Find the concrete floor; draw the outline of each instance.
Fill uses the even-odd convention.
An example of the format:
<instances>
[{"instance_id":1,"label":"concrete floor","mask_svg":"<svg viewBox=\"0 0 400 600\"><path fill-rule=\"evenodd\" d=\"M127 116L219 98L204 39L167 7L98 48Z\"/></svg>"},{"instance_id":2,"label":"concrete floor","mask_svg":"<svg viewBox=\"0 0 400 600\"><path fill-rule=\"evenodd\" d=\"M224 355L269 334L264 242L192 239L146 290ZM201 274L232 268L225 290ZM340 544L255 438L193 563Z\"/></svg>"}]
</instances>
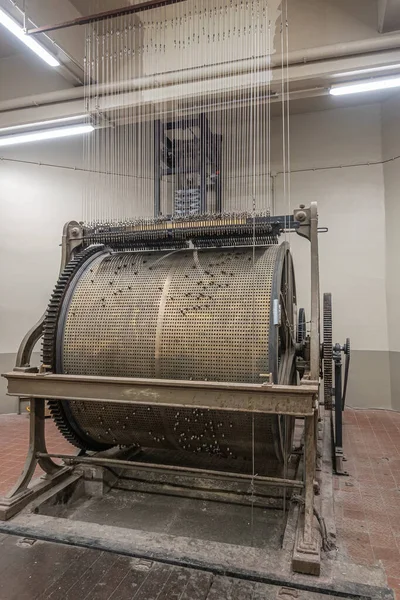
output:
<instances>
[{"instance_id":1,"label":"concrete floor","mask_svg":"<svg viewBox=\"0 0 400 600\"><path fill-rule=\"evenodd\" d=\"M59 506L41 507L40 514L93 523L103 524L105 521L109 526L149 531L154 533L188 537L236 545L276 550L280 548L284 530L284 522L282 510L276 510L189 498L174 497L167 495L121 491L114 489L101 498L80 498L58 511Z\"/></svg>"},{"instance_id":2,"label":"concrete floor","mask_svg":"<svg viewBox=\"0 0 400 600\"><path fill-rule=\"evenodd\" d=\"M400 413L388 411L356 410L347 409L345 415L344 443L349 477L335 477L335 517L338 534L338 543L341 551L359 565L372 566L379 564L384 567L389 585L397 594L397 600L400 600ZM0 494L5 493L15 480L22 467L27 445L28 433L28 420L25 415L1 415L0 420ZM48 420L46 424L49 451L70 452L74 449L66 443L58 433L52 421Z\"/></svg>"}]
</instances>

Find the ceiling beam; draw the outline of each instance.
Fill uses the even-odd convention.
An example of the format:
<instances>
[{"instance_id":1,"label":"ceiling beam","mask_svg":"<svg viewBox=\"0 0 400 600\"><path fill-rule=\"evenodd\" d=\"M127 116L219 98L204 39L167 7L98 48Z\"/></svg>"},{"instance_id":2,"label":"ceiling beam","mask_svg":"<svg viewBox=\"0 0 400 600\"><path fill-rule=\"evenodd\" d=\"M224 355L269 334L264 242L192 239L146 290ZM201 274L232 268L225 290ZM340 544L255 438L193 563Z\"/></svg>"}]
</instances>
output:
<instances>
[{"instance_id":1,"label":"ceiling beam","mask_svg":"<svg viewBox=\"0 0 400 600\"><path fill-rule=\"evenodd\" d=\"M349 75L340 77L340 73L345 74L363 68L369 70L392 63L394 65L400 63L400 50L378 52L368 55L345 57L312 63L307 63L294 65L285 70L285 77L289 76L291 99L311 97L328 93L330 85L349 80ZM83 90L76 88L72 90L66 90L28 98L29 107L22 98L18 109L18 98L0 103L0 127L4 127L25 124L52 118L70 117L84 112ZM177 95L191 100L197 92L192 83L180 83L178 87L172 84L161 88L158 82L155 88L150 86L145 91L141 85L139 93L137 89L124 89L118 94L107 94L106 90L98 99L98 112L106 114L111 111L117 112L129 107L150 105L154 113L157 103L164 107L166 102L173 102ZM217 99L221 89L225 98L230 87L233 88L237 81L230 81L230 77L209 79L206 85L204 79L202 89L214 94ZM278 67L272 71L271 90L275 92L272 101L280 99L282 72ZM364 77L361 73L358 77L352 76L351 81Z\"/></svg>"},{"instance_id":2,"label":"ceiling beam","mask_svg":"<svg viewBox=\"0 0 400 600\"><path fill-rule=\"evenodd\" d=\"M381 33L386 33L395 31L400 30L400 4L399 0L378 0L378 31Z\"/></svg>"}]
</instances>

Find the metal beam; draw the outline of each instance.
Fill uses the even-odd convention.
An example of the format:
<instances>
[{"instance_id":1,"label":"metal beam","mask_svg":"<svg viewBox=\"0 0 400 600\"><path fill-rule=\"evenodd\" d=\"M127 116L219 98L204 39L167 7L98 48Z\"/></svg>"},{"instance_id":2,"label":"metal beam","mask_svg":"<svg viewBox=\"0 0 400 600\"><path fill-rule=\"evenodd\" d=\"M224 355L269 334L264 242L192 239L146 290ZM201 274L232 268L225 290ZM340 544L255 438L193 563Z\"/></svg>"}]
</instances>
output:
<instances>
[{"instance_id":1,"label":"metal beam","mask_svg":"<svg viewBox=\"0 0 400 600\"><path fill-rule=\"evenodd\" d=\"M392 32L400 30L400 5L399 0L378 0L378 31L381 33L385 33Z\"/></svg>"},{"instance_id":2,"label":"metal beam","mask_svg":"<svg viewBox=\"0 0 400 600\"><path fill-rule=\"evenodd\" d=\"M48 25L28 30L27 35L34 35L67 28L71 27L100 21L119 16L141 12L173 4L181 3L186 0L148 0L138 4L126 6L103 12L87 16L83 16L69 21L53 25Z\"/></svg>"},{"instance_id":3,"label":"metal beam","mask_svg":"<svg viewBox=\"0 0 400 600\"><path fill-rule=\"evenodd\" d=\"M109 466L122 467L125 469L139 469L153 471L160 471L164 473L182 474L188 476L198 476L217 477L220 479L224 479L240 481L248 481L252 483L261 483L267 485L300 489L304 488L303 481L293 479L245 474L191 467L134 461L109 458L101 456L79 456L56 453L45 453L37 452L36 458L55 458L62 459L67 465L78 464L89 464L103 466Z\"/></svg>"},{"instance_id":4,"label":"metal beam","mask_svg":"<svg viewBox=\"0 0 400 600\"><path fill-rule=\"evenodd\" d=\"M283 414L295 416L312 416L316 410L318 395L318 386L313 384L300 386L286 386L267 384L254 384L196 381L130 378L122 377L103 377L56 374L40 374L17 372L10 372L3 375L8 381L8 395L61 400L132 404L162 406L168 406L227 411L252 412L271 414Z\"/></svg>"}]
</instances>

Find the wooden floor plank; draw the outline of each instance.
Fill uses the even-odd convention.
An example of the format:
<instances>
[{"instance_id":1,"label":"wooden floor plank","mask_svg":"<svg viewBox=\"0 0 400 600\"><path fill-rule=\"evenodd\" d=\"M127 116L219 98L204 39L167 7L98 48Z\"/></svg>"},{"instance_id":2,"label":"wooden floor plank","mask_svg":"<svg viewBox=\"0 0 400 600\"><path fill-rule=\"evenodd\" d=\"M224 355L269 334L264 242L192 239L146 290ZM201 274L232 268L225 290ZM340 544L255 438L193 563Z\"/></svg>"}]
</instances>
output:
<instances>
[{"instance_id":1,"label":"wooden floor plank","mask_svg":"<svg viewBox=\"0 0 400 600\"><path fill-rule=\"evenodd\" d=\"M144 561L139 559L131 558L129 564L128 572L116 589L114 593L110 595L110 600L133 600L136 596L137 591L146 580L152 570L153 564L151 561Z\"/></svg>"},{"instance_id":2,"label":"wooden floor plank","mask_svg":"<svg viewBox=\"0 0 400 600\"><path fill-rule=\"evenodd\" d=\"M53 583L50 589L48 589L44 595L40 596L40 600L64 600L70 596L68 596L71 589L75 586L77 581L87 573L100 558L101 554L85 554L79 559L74 562L65 572L61 578Z\"/></svg>"},{"instance_id":3,"label":"wooden floor plank","mask_svg":"<svg viewBox=\"0 0 400 600\"><path fill-rule=\"evenodd\" d=\"M109 572L105 573L94 586L90 593L86 596L84 600L108 600L118 587L131 569L131 558L129 557L118 555Z\"/></svg>"},{"instance_id":4,"label":"wooden floor plank","mask_svg":"<svg viewBox=\"0 0 400 600\"><path fill-rule=\"evenodd\" d=\"M200 571L193 571L182 595L180 600L206 600L213 580L213 575L209 573Z\"/></svg>"},{"instance_id":5,"label":"wooden floor plank","mask_svg":"<svg viewBox=\"0 0 400 600\"><path fill-rule=\"evenodd\" d=\"M207 596L207 600L232 600L233 581L231 578L216 576L213 581L209 592Z\"/></svg>"},{"instance_id":6,"label":"wooden floor plank","mask_svg":"<svg viewBox=\"0 0 400 600\"><path fill-rule=\"evenodd\" d=\"M254 582L239 580L235 580L231 593L232 600L253 600L253 596L254 592L255 584Z\"/></svg>"},{"instance_id":7,"label":"wooden floor plank","mask_svg":"<svg viewBox=\"0 0 400 600\"><path fill-rule=\"evenodd\" d=\"M12 536L2 541L0 550L1 558L0 589L0 598L10 600L33 600L39 598L45 588L51 586L61 578L69 564L73 561L78 549L73 547L45 542L37 541L31 546L23 544L21 538Z\"/></svg>"},{"instance_id":8,"label":"wooden floor plank","mask_svg":"<svg viewBox=\"0 0 400 600\"><path fill-rule=\"evenodd\" d=\"M159 593L156 600L180 600L187 583L192 573L190 569L175 567L170 567L170 571L168 579Z\"/></svg>"},{"instance_id":9,"label":"wooden floor plank","mask_svg":"<svg viewBox=\"0 0 400 600\"><path fill-rule=\"evenodd\" d=\"M158 563L153 563L153 565L149 572L149 575L138 589L135 595L131 596L132 600L157 600L159 594L168 580L171 570L171 566L169 565Z\"/></svg>"},{"instance_id":10,"label":"wooden floor plank","mask_svg":"<svg viewBox=\"0 0 400 600\"><path fill-rule=\"evenodd\" d=\"M280 588L269 585L259 583L255 583L253 595L251 600L275 600L278 596Z\"/></svg>"},{"instance_id":11,"label":"wooden floor plank","mask_svg":"<svg viewBox=\"0 0 400 600\"><path fill-rule=\"evenodd\" d=\"M62 600L69 600L84 599L93 589L97 582L107 574L108 574L113 565L117 559L116 555L104 552L102 552L99 557L82 575L68 591Z\"/></svg>"}]
</instances>

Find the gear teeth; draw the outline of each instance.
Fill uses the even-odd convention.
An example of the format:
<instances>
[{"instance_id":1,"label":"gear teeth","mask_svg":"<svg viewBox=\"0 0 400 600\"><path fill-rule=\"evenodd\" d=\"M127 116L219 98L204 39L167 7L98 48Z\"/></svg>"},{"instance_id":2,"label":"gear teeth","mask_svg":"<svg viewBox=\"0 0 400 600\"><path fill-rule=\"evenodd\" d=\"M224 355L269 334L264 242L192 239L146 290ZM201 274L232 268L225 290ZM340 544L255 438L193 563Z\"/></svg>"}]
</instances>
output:
<instances>
[{"instance_id":1,"label":"gear teeth","mask_svg":"<svg viewBox=\"0 0 400 600\"><path fill-rule=\"evenodd\" d=\"M332 364L333 360L333 346L332 323L332 297L331 293L325 293L323 297L323 368L324 390L324 404L326 409L332 409L333 370Z\"/></svg>"},{"instance_id":2,"label":"gear teeth","mask_svg":"<svg viewBox=\"0 0 400 600\"><path fill-rule=\"evenodd\" d=\"M103 249L105 245L95 245L87 248L75 256L66 266L59 278L53 290L47 311L43 327L42 348L42 363L49 366L55 373L56 367L56 339L57 325L62 302L68 287L73 277L79 268L85 263L87 259ZM103 450L109 448L110 445L100 444L92 440L86 440L75 431L68 420L62 402L54 400L49 400L48 404L50 412L59 430L66 439L72 444L78 448L85 450Z\"/></svg>"}]
</instances>

